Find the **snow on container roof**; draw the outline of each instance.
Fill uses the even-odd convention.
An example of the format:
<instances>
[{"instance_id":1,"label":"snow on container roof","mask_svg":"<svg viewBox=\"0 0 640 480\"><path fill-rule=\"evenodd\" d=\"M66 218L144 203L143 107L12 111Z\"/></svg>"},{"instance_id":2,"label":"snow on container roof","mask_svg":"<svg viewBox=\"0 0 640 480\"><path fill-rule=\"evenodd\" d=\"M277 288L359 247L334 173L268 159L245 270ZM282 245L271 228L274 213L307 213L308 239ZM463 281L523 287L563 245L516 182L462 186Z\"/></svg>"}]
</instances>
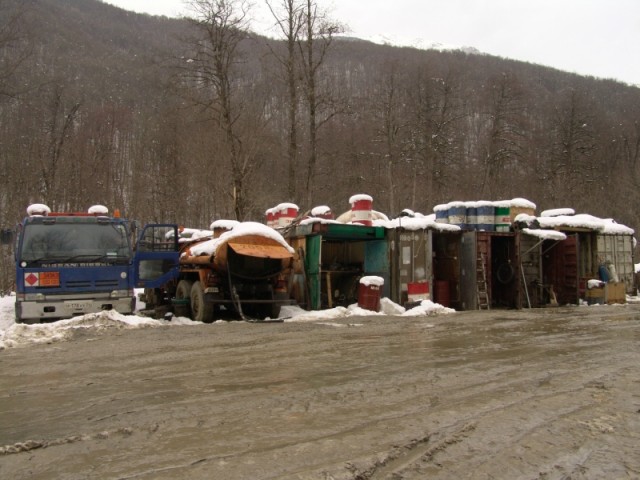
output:
<instances>
[{"instance_id":1,"label":"snow on container roof","mask_svg":"<svg viewBox=\"0 0 640 480\"><path fill-rule=\"evenodd\" d=\"M599 232L604 234L619 235L633 235L634 230L621 224L617 224L613 219L603 219L587 214L577 214L579 215L548 217L538 217L537 219L541 228L555 229L564 227L567 228L582 228Z\"/></svg>"},{"instance_id":2,"label":"snow on container roof","mask_svg":"<svg viewBox=\"0 0 640 480\"><path fill-rule=\"evenodd\" d=\"M384 284L384 280L382 277L376 276L363 276L359 281L359 283L364 285L367 286L383 286Z\"/></svg>"},{"instance_id":3,"label":"snow on container roof","mask_svg":"<svg viewBox=\"0 0 640 480\"><path fill-rule=\"evenodd\" d=\"M536 204L526 199L522 198L515 198L511 200L510 201L510 206L516 208L527 208L535 210L536 208Z\"/></svg>"},{"instance_id":4,"label":"snow on container roof","mask_svg":"<svg viewBox=\"0 0 640 480\"><path fill-rule=\"evenodd\" d=\"M435 221L435 216L429 215L430 216L414 217L399 217L392 220L376 222L374 222L376 226L382 226L388 229L402 228L411 231L430 229L446 232L457 232L461 230L460 226L456 225L441 223Z\"/></svg>"},{"instance_id":5,"label":"snow on container roof","mask_svg":"<svg viewBox=\"0 0 640 480\"><path fill-rule=\"evenodd\" d=\"M45 216L52 212L51 211L51 210L47 205L43 204L35 203L37 204L32 204L28 206L27 211L28 216Z\"/></svg>"},{"instance_id":6,"label":"snow on container roof","mask_svg":"<svg viewBox=\"0 0 640 480\"><path fill-rule=\"evenodd\" d=\"M195 245L191 249L191 254L195 256L206 255L213 255L219 246L235 238L251 235L261 236L272 239L287 249L291 254L295 254L295 251L276 230L261 223L253 222L239 222L233 229L223 233L220 237Z\"/></svg>"},{"instance_id":7,"label":"snow on container roof","mask_svg":"<svg viewBox=\"0 0 640 480\"><path fill-rule=\"evenodd\" d=\"M568 237L563 233L555 230L537 229L533 229L525 228L522 230L525 234L539 238L543 240L552 240L561 241L566 239Z\"/></svg>"},{"instance_id":8,"label":"snow on container roof","mask_svg":"<svg viewBox=\"0 0 640 480\"><path fill-rule=\"evenodd\" d=\"M575 211L573 209L569 208L560 208L556 209L551 209L541 212L540 216L543 217L548 217L567 216L571 216L575 215Z\"/></svg>"},{"instance_id":9,"label":"snow on container roof","mask_svg":"<svg viewBox=\"0 0 640 480\"><path fill-rule=\"evenodd\" d=\"M435 212L444 211L448 210L449 206L448 202L447 204L440 204L433 207L433 211Z\"/></svg>"}]
</instances>

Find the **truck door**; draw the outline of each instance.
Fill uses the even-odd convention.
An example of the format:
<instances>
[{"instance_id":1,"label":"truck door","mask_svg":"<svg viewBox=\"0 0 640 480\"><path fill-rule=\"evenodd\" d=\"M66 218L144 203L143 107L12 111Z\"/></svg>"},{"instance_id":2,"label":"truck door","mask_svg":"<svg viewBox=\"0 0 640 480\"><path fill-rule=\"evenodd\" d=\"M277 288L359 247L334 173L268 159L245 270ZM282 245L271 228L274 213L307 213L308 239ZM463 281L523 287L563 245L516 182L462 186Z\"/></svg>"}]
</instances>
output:
<instances>
[{"instance_id":1,"label":"truck door","mask_svg":"<svg viewBox=\"0 0 640 480\"><path fill-rule=\"evenodd\" d=\"M137 241L134 259L134 277L137 288L158 288L170 281L177 278L179 273L179 238L177 225L171 224L149 224L144 227Z\"/></svg>"}]
</instances>

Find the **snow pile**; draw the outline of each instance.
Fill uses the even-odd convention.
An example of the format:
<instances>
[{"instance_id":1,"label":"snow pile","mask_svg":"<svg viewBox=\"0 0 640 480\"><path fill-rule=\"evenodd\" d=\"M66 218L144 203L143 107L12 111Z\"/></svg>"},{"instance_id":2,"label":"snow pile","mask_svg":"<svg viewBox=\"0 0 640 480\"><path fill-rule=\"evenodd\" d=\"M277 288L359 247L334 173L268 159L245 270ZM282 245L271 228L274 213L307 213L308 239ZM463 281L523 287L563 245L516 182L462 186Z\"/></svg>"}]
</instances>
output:
<instances>
[{"instance_id":1,"label":"snow pile","mask_svg":"<svg viewBox=\"0 0 640 480\"><path fill-rule=\"evenodd\" d=\"M306 311L296 306L284 306L281 310L281 317L284 317L284 322L319 322L349 317L382 316L409 317L421 317L451 314L456 312L454 309L448 308L428 300L424 300L414 307L408 310L385 297L380 299L380 312L371 311L361 308L357 304L353 304L347 307L337 307L330 309L319 311Z\"/></svg>"},{"instance_id":2,"label":"snow pile","mask_svg":"<svg viewBox=\"0 0 640 480\"><path fill-rule=\"evenodd\" d=\"M122 315L115 311L108 311L80 316L51 323L30 325L26 324L15 324L14 318L15 295L0 298L0 349L73 340L79 332L86 332L92 335L98 335L107 331L128 329L155 328L165 326L201 326L206 325L183 317L174 317L170 320L159 320L133 315ZM429 301L424 301L414 308L408 310L386 298L380 300L380 312L369 311L360 307L356 304L319 311L307 311L295 306L282 306L280 319L286 322L304 322L325 323L332 320L372 316L389 316L398 317L405 316L422 317L456 313L454 310ZM330 323L335 326L345 326L345 324ZM213 324L227 323L224 321L218 321Z\"/></svg>"},{"instance_id":3,"label":"snow pile","mask_svg":"<svg viewBox=\"0 0 640 480\"><path fill-rule=\"evenodd\" d=\"M0 349L11 347L18 347L33 344L53 343L72 339L79 331L89 331L94 334L114 329L133 329L151 327L167 324L168 322L143 317L122 315L115 311L105 311L99 313L89 314L51 323L28 325L30 324L12 324L4 331L0 331ZM181 319L179 324L191 324L196 325L197 323L187 319Z\"/></svg>"}]
</instances>

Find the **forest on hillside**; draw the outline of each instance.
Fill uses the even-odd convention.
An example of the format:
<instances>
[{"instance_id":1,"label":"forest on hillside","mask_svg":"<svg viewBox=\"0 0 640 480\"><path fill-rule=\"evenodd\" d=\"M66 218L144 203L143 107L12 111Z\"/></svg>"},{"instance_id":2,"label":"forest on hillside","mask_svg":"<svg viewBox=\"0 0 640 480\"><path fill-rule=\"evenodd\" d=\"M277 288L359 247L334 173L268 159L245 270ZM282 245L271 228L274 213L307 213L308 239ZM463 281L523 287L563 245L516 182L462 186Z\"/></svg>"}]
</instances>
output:
<instances>
[{"instance_id":1,"label":"forest on hillside","mask_svg":"<svg viewBox=\"0 0 640 480\"><path fill-rule=\"evenodd\" d=\"M404 208L431 214L434 205L455 200L499 200L522 196L536 203L539 210L568 207L639 228L640 218L635 209L640 192L640 89L611 80L580 76L533 64L459 51L445 52L379 45L347 37L339 19L328 18L321 0L258 0L271 4L279 40L253 34L246 0L191 0L192 19L173 19L131 13L95 0L0 0L0 226L14 226L31 202L46 203L55 210L82 210L98 202L139 221L175 222L203 229L220 217L262 221L265 210L281 202L295 202L303 211L326 204L339 213L349 209L348 197L359 192L373 196L375 209L394 217Z\"/></svg>"}]
</instances>

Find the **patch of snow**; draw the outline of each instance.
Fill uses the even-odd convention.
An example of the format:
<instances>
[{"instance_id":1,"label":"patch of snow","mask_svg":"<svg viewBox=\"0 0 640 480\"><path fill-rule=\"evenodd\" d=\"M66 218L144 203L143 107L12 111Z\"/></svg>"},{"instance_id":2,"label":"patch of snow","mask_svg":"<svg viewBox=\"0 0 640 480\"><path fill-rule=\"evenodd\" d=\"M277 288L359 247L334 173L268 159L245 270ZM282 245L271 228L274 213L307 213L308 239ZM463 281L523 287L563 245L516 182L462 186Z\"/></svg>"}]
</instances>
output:
<instances>
[{"instance_id":1,"label":"patch of snow","mask_svg":"<svg viewBox=\"0 0 640 480\"><path fill-rule=\"evenodd\" d=\"M317 216L326 215L331 213L331 208L325 205L321 205L323 206L318 206L314 207L311 211L311 215L313 216Z\"/></svg>"},{"instance_id":2,"label":"patch of snow","mask_svg":"<svg viewBox=\"0 0 640 480\"><path fill-rule=\"evenodd\" d=\"M189 326L206 325L184 317L173 317L169 320L158 320L136 315L123 315L115 311L108 311L80 316L51 323L29 325L15 323L14 316L15 295L0 297L0 349L9 348L26 347L30 345L68 341L72 340L78 331L85 331L95 335L116 329L128 329L155 328L165 326ZM345 307L336 307L331 309L316 311L306 311L297 306L282 306L279 318L286 322L311 322L336 326L364 326L360 324L330 323L333 320L371 316L432 316L452 313L456 311L429 301L423 301L419 306L408 310L385 297L380 300L381 312L368 311L355 304ZM218 325L228 322L220 320L210 325Z\"/></svg>"},{"instance_id":3,"label":"patch of snow","mask_svg":"<svg viewBox=\"0 0 640 480\"><path fill-rule=\"evenodd\" d=\"M384 280L382 277L376 276L364 276L360 278L359 283L364 285L368 287L371 286L377 286L379 287L384 285Z\"/></svg>"},{"instance_id":4,"label":"patch of snow","mask_svg":"<svg viewBox=\"0 0 640 480\"><path fill-rule=\"evenodd\" d=\"M525 228L521 231L527 235L534 236L543 240L550 240L561 241L567 238L566 234L555 230L537 229L533 229Z\"/></svg>"},{"instance_id":5,"label":"patch of snow","mask_svg":"<svg viewBox=\"0 0 640 480\"><path fill-rule=\"evenodd\" d=\"M541 212L540 216L543 217L570 216L575 215L575 211L573 209L569 208L560 208L556 209L552 209Z\"/></svg>"},{"instance_id":6,"label":"patch of snow","mask_svg":"<svg viewBox=\"0 0 640 480\"><path fill-rule=\"evenodd\" d=\"M231 230L240 224L240 222L236 220L220 219L211 223L210 228L211 230L222 229L227 230Z\"/></svg>"},{"instance_id":7,"label":"patch of snow","mask_svg":"<svg viewBox=\"0 0 640 480\"><path fill-rule=\"evenodd\" d=\"M373 202L373 198L370 196L366 194L358 194L351 196L349 200L349 204L353 206L356 202L365 201L369 202Z\"/></svg>"}]
</instances>

